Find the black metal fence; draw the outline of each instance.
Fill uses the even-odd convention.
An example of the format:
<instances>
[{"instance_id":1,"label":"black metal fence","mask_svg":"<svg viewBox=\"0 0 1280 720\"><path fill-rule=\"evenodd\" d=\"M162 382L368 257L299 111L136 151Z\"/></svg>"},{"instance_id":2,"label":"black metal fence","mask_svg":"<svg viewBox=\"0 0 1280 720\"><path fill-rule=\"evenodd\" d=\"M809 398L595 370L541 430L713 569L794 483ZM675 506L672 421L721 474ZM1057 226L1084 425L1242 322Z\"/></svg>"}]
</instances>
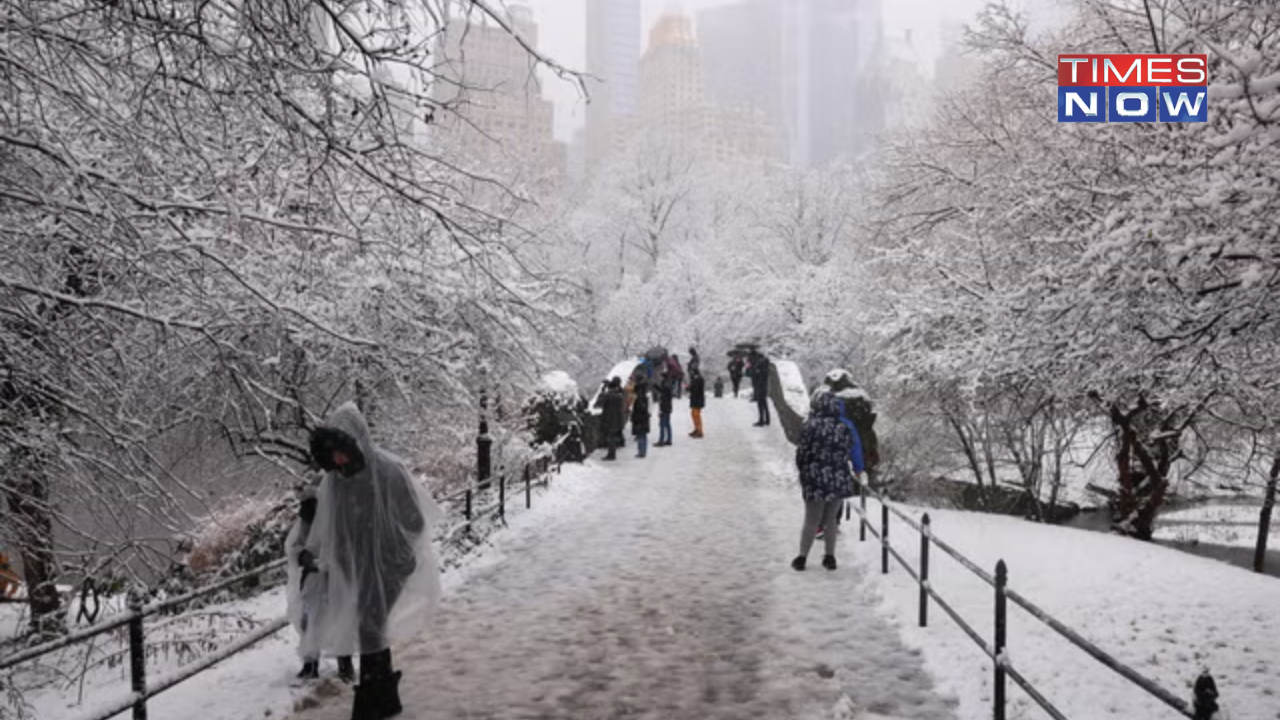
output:
<instances>
[{"instance_id":1,"label":"black metal fence","mask_svg":"<svg viewBox=\"0 0 1280 720\"><path fill-rule=\"evenodd\" d=\"M864 482L857 505L847 501L845 516L849 520L855 510L859 516L859 540L865 541L869 532L881 543L881 572L889 573L892 556L919 585L918 625L928 627L930 599L950 617L957 625L992 660L994 669L993 716L996 720L1004 720L1006 716L1006 683L1011 678L1042 709L1054 720L1068 720L1065 715L1013 666L1007 653L1008 603L1012 602L1098 662L1148 693L1182 716L1191 720L1210 720L1218 709L1216 683L1207 670L1196 679L1190 703L1128 666L1085 638L1008 586L1008 569L1003 559L996 563L993 576L934 534L928 513L924 513L918 522L891 504L880 494L875 498L880 504L879 530L875 527L867 512L867 488ZM935 546L994 589L994 632L990 643L934 588L930 580L930 550ZM915 569L890 540L891 514L919 534L919 567Z\"/></svg>"},{"instance_id":2,"label":"black metal fence","mask_svg":"<svg viewBox=\"0 0 1280 720\"><path fill-rule=\"evenodd\" d=\"M132 720L147 720L147 704L148 700L276 634L290 624L283 617L269 622L231 643L168 674L149 680L146 665L146 639L144 620L149 617L175 610L243 582L250 581L283 568L287 561L281 559L182 595L148 604L141 593L131 591L125 612L54 640L19 651L0 659L0 672L120 629L127 628L131 693L115 702L99 705L81 720L105 720L132 709ZM523 489L525 508L532 507L533 488L549 485L552 474L559 474L561 467L550 455L540 455L524 466L522 473L522 488L511 488L505 472L500 472L497 483L478 482L477 486L448 498L463 503L464 522L444 532L443 542L448 542L460 531L471 532L474 523L488 517L505 523L506 509L511 499L509 489ZM481 452L479 463L488 462L487 453Z\"/></svg>"}]
</instances>

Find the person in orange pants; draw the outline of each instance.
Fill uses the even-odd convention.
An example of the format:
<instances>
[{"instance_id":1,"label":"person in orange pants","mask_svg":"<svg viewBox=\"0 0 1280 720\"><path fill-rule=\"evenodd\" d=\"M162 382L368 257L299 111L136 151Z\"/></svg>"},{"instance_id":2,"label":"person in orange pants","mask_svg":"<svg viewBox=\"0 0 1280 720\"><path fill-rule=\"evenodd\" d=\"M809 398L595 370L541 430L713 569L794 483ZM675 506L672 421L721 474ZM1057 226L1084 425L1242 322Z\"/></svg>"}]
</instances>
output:
<instances>
[{"instance_id":1,"label":"person in orange pants","mask_svg":"<svg viewBox=\"0 0 1280 720\"><path fill-rule=\"evenodd\" d=\"M689 391L691 413L695 430L689 434L691 438L703 438L702 410L706 403L705 381L699 370L694 370L690 376Z\"/></svg>"}]
</instances>

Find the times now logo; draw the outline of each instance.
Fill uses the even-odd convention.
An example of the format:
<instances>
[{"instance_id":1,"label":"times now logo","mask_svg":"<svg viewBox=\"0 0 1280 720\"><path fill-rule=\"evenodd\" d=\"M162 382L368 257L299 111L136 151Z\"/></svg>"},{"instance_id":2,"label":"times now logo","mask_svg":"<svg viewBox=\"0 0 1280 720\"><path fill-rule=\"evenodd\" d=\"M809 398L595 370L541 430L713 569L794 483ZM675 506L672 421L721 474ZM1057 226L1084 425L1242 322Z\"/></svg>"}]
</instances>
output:
<instances>
[{"instance_id":1,"label":"times now logo","mask_svg":"<svg viewBox=\"0 0 1280 720\"><path fill-rule=\"evenodd\" d=\"M1064 54L1058 56L1058 122L1205 122L1207 118L1207 54Z\"/></svg>"}]
</instances>

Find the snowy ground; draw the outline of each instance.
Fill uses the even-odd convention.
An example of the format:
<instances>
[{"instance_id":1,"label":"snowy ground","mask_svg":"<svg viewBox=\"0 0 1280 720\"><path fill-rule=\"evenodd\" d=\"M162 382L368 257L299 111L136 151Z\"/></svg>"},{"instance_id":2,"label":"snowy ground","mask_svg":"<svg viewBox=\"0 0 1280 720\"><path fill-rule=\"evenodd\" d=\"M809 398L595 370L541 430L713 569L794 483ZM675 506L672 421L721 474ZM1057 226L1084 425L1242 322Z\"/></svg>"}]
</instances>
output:
<instances>
[{"instance_id":1,"label":"snowy ground","mask_svg":"<svg viewBox=\"0 0 1280 720\"><path fill-rule=\"evenodd\" d=\"M930 510L935 534L989 570L1002 557L1010 568L1010 586L1112 654L1189 701L1193 679L1206 667L1214 673L1226 708L1235 720L1280 720L1280 690L1274 685L1280 662L1280 615L1274 613L1280 582L1214 561L1190 556L1175 550L1099 533L1034 524L1014 518L953 511ZM1161 720L1181 716L1109 671L1010 603L1010 652L1014 663L1068 718ZM927 666L943 690L961 697L960 720L990 718L991 666L977 646L935 606L929 629L916 628L917 588L897 565L877 582L885 598L879 610L895 619L911 646L923 648ZM986 637L991 638L993 590L944 555L933 553L931 584ZM1010 682L1010 720L1047 717ZM918 537L899 521L890 528L908 558L917 557ZM871 542L853 556L865 571L879 573L879 557Z\"/></svg>"},{"instance_id":2,"label":"snowy ground","mask_svg":"<svg viewBox=\"0 0 1280 720\"><path fill-rule=\"evenodd\" d=\"M916 590L900 567L882 578L874 544L859 545L852 524L841 537L840 571L790 571L801 516L791 448L778 427L753 429L754 405L726 397L706 409L707 440L689 440L687 413L675 413L677 446L651 450L648 460L633 459L630 444L619 463L568 466L527 512L519 509L489 546L446 575L446 600L436 623L417 643L396 653L404 673L405 720L457 718L699 718L974 720L990 717L990 666L978 649L935 607L930 629L915 628ZM1003 557L1010 565L1012 586L1117 656L1186 698L1201 667L1212 669L1234 720L1280 720L1280 694L1272 688L1280 657L1280 618L1272 609L1280 588L1274 580L1148 544L1068 528L1042 527L1013 518L933 510L935 531L987 568ZM303 690L290 684L297 664L289 631L152 701L152 717L183 717L199 706L201 720L243 720L290 715L299 720L346 720L351 691L331 678ZM1017 610L1012 611L1010 636L1013 661L1072 719L1177 717ZM122 696L128 683L121 666L92 674L83 688L65 682L29 697L40 720L82 717L92 704ZM939 553L933 556L934 585L987 636L991 634L991 589ZM284 610L279 592L217 610L270 620ZM1010 720L1045 717L1011 684ZM915 555L906 527L897 523L894 535Z\"/></svg>"},{"instance_id":3,"label":"snowy ground","mask_svg":"<svg viewBox=\"0 0 1280 720\"><path fill-rule=\"evenodd\" d=\"M788 568L798 539L801 503L793 487L760 470L760 459L783 468L792 451L777 442L776 431L751 428L755 408L745 401L713 400L706 412L707 440L689 440L686 412L676 412L676 446L652 449L648 460L630 458L631 445L616 464L596 464L562 510L515 528L498 542L498 553L448 596L438 622L421 641L396 656L404 673L405 720L468 718L754 718L787 719L876 717L863 712L914 720L953 720L953 703L934 694L918 653L905 648L892 626L871 611L863 572L853 565L831 574L819 569L800 574ZM298 715L309 720L347 718L349 700L344 693Z\"/></svg>"},{"instance_id":4,"label":"snowy ground","mask_svg":"<svg viewBox=\"0 0 1280 720\"><path fill-rule=\"evenodd\" d=\"M1210 504L1163 514L1157 518L1156 539L1185 543L1190 542L1208 543L1238 547L1255 547L1258 535L1258 525L1261 503L1253 504ZM1280 548L1280 517L1275 517L1269 535L1268 545L1272 548Z\"/></svg>"}]
</instances>

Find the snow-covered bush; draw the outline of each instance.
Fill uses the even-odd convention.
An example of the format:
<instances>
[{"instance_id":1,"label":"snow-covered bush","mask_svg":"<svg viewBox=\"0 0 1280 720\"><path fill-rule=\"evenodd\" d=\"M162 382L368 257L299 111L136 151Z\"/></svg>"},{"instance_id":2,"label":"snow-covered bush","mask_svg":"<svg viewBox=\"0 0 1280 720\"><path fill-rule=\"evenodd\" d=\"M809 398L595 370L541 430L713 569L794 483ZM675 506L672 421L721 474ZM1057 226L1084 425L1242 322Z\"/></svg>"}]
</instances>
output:
<instances>
[{"instance_id":1,"label":"snow-covered bush","mask_svg":"<svg viewBox=\"0 0 1280 720\"><path fill-rule=\"evenodd\" d=\"M550 452L557 461L581 461L585 455L584 443L587 403L579 393L577 383L564 371L554 371L544 376L538 390L526 400L524 413L533 448L539 452Z\"/></svg>"}]
</instances>

